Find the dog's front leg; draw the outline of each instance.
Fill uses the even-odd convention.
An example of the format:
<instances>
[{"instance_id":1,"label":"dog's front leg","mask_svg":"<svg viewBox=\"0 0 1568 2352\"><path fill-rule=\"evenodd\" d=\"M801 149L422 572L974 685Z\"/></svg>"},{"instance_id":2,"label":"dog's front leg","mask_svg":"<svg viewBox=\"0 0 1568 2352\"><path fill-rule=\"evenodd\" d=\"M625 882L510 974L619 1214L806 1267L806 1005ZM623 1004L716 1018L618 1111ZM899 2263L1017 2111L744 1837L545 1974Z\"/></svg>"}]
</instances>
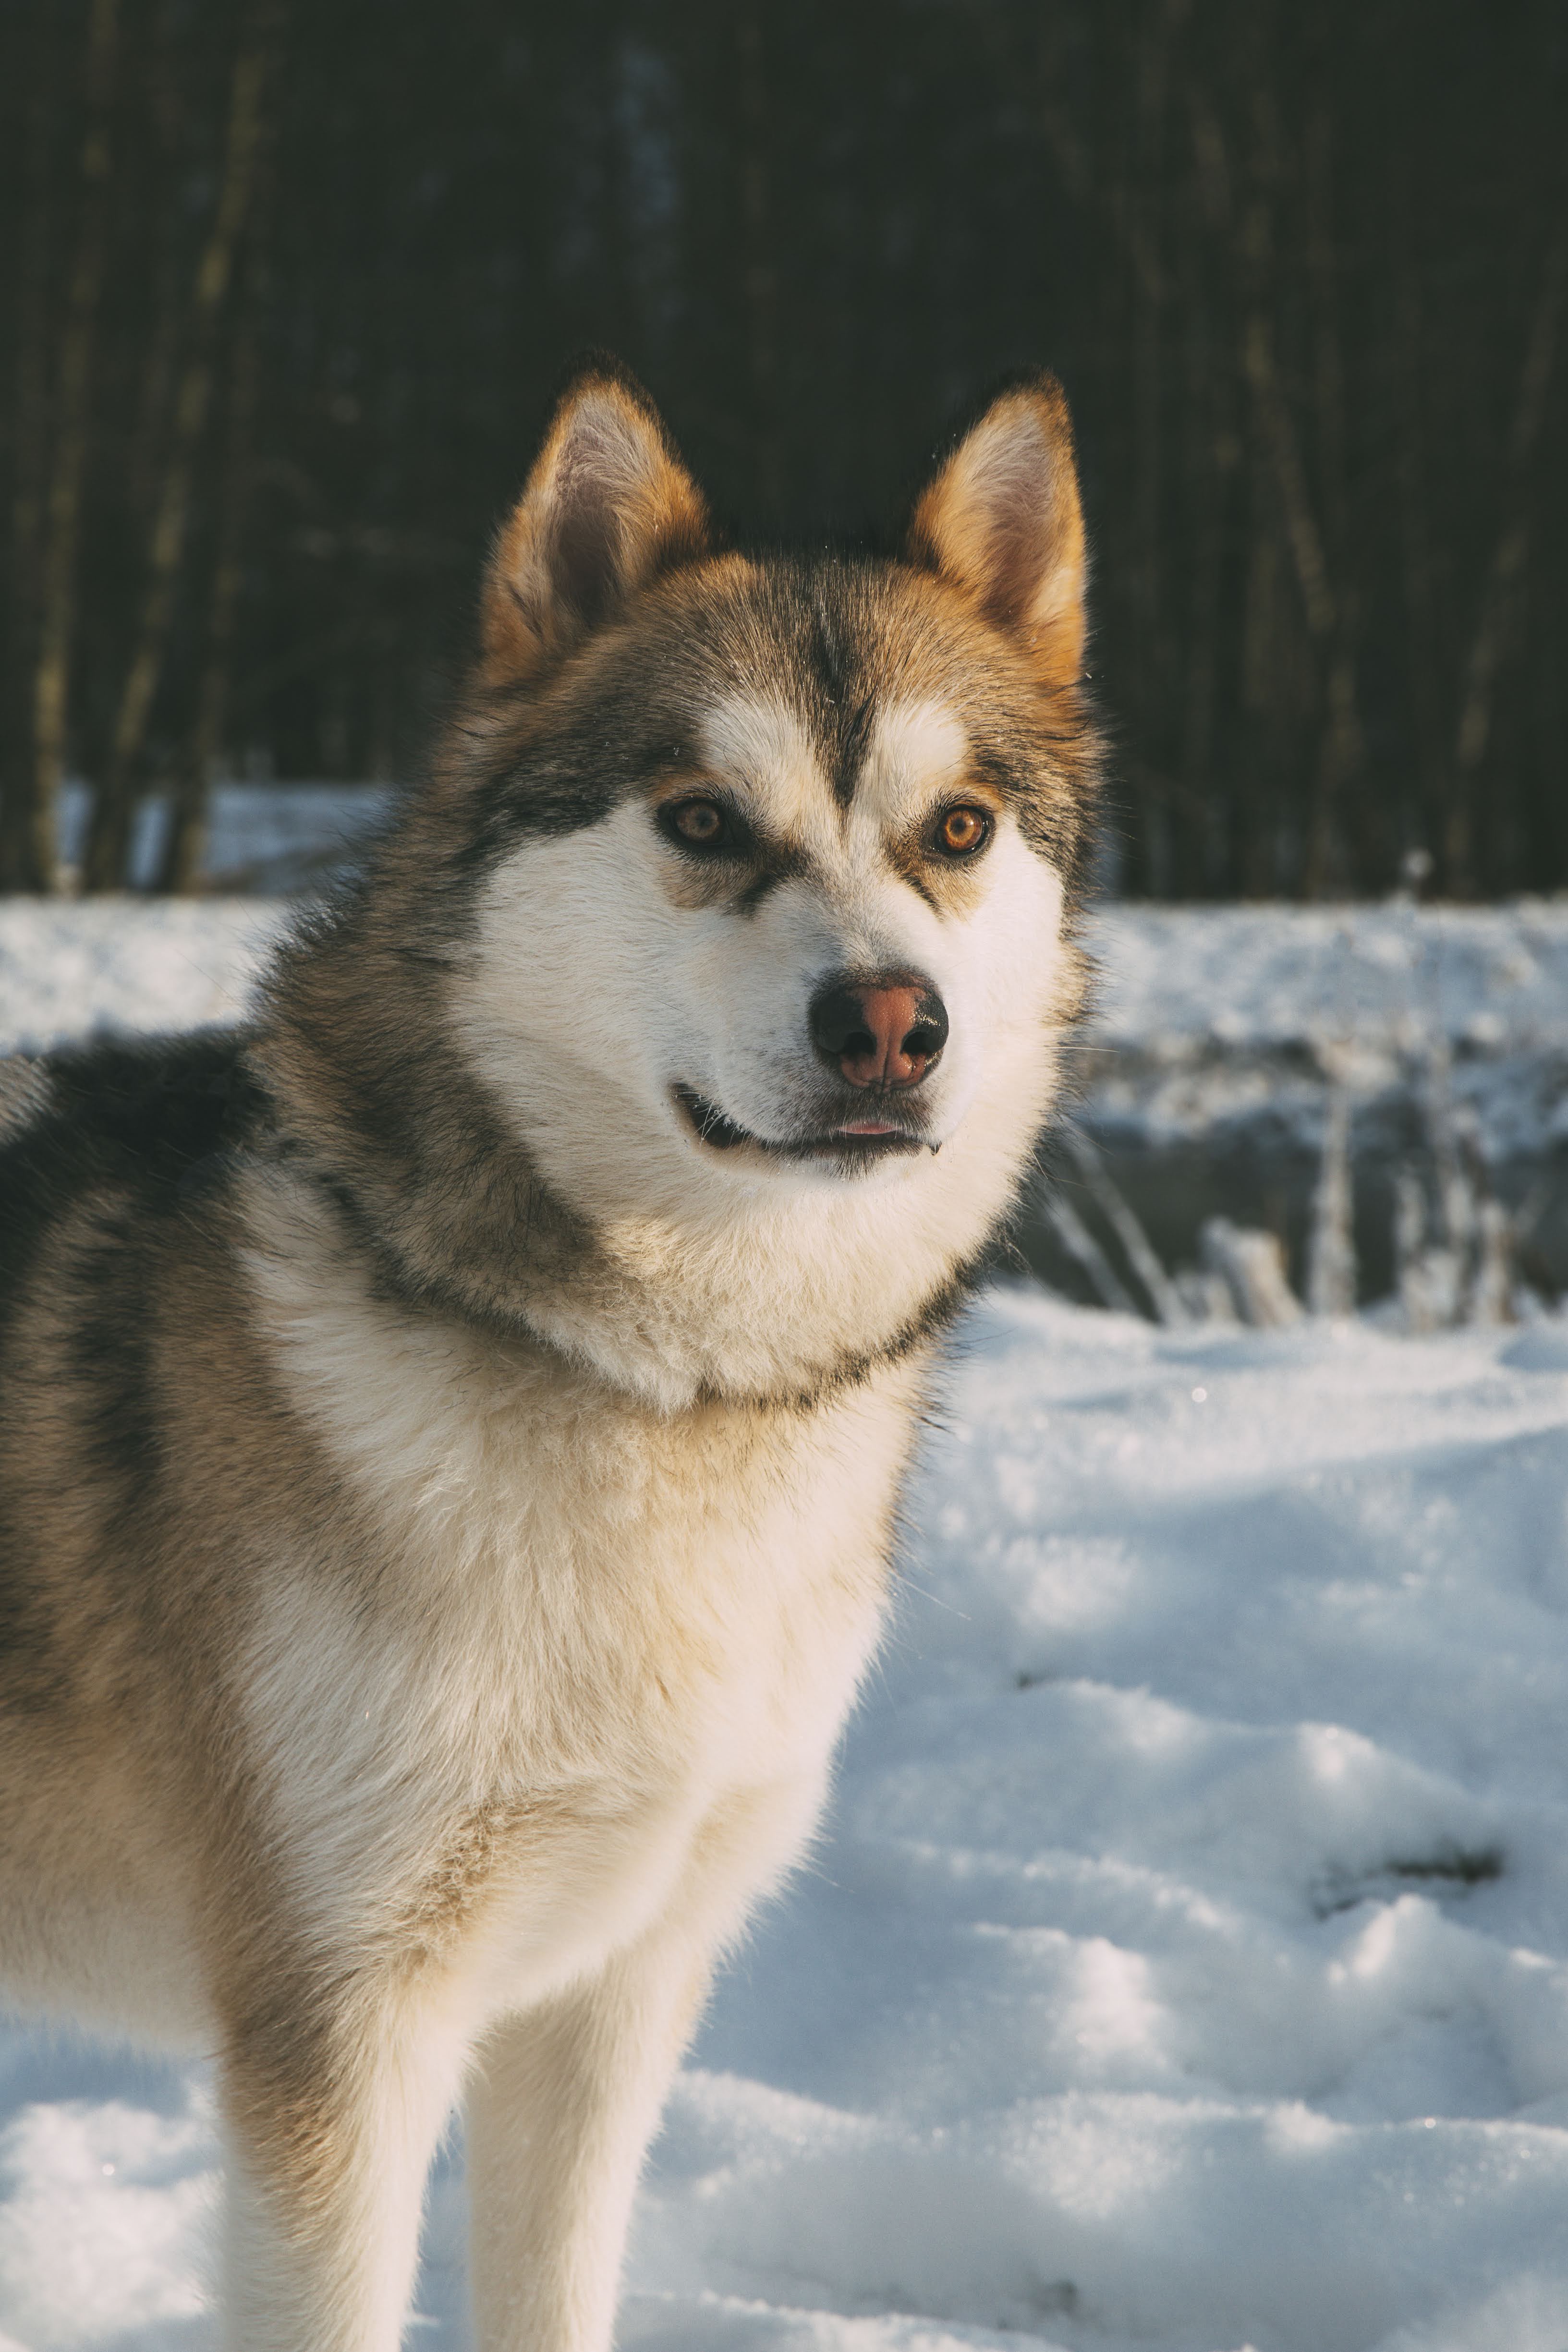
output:
<instances>
[{"instance_id":1,"label":"dog's front leg","mask_svg":"<svg viewBox=\"0 0 1568 2352\"><path fill-rule=\"evenodd\" d=\"M709 1954L662 1929L614 1959L599 1979L494 2030L478 2050L468 2101L467 2146L472 2210L474 2313L480 2352L604 2352L611 2339L625 2236L641 2166L668 2085L700 2007L709 1978Z\"/></svg>"},{"instance_id":2,"label":"dog's front leg","mask_svg":"<svg viewBox=\"0 0 1568 2352\"><path fill-rule=\"evenodd\" d=\"M733 1797L708 1816L664 1916L589 1981L493 2032L478 2048L468 2095L467 2144L472 2214L474 2308L480 2352L605 2352L611 2338L626 2226L642 2164L671 2076L696 2021L718 1950L739 1928L753 1900L797 1854L821 1807L826 1764Z\"/></svg>"},{"instance_id":3,"label":"dog's front leg","mask_svg":"<svg viewBox=\"0 0 1568 2352\"><path fill-rule=\"evenodd\" d=\"M424 2187L435 2144L457 2098L467 2053L460 2038L429 2001L362 1986L327 2004L318 1990L275 1997L230 2036L221 2074L228 2169L224 2254L224 2341L232 2352L397 2352L414 2283Z\"/></svg>"}]
</instances>

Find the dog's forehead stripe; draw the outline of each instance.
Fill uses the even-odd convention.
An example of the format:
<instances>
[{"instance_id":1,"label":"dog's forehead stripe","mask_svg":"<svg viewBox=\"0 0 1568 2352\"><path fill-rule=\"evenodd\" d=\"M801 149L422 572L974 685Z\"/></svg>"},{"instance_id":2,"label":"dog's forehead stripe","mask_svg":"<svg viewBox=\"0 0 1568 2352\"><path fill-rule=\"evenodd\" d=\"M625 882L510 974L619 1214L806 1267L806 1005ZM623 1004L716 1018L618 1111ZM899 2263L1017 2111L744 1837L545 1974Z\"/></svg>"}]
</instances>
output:
<instances>
[{"instance_id":1,"label":"dog's forehead stripe","mask_svg":"<svg viewBox=\"0 0 1568 2352\"><path fill-rule=\"evenodd\" d=\"M698 734L701 757L716 774L749 786L760 794L772 822L798 828L821 814L826 798L889 827L903 825L939 793L962 779L971 752L966 731L952 709L934 699L879 705L869 699L847 716L832 763L803 716L780 698L738 694L726 698L708 713Z\"/></svg>"},{"instance_id":2,"label":"dog's forehead stripe","mask_svg":"<svg viewBox=\"0 0 1568 2352\"><path fill-rule=\"evenodd\" d=\"M954 712L937 699L889 704L876 710L869 730L856 803L886 827L900 826L925 810L934 795L960 782L970 757L967 733Z\"/></svg>"},{"instance_id":3,"label":"dog's forehead stripe","mask_svg":"<svg viewBox=\"0 0 1568 2352\"><path fill-rule=\"evenodd\" d=\"M782 698L738 692L721 700L707 713L697 733L702 759L716 775L750 788L757 794L765 821L776 830L800 835L809 831L829 797L829 786L820 746L802 715Z\"/></svg>"}]
</instances>

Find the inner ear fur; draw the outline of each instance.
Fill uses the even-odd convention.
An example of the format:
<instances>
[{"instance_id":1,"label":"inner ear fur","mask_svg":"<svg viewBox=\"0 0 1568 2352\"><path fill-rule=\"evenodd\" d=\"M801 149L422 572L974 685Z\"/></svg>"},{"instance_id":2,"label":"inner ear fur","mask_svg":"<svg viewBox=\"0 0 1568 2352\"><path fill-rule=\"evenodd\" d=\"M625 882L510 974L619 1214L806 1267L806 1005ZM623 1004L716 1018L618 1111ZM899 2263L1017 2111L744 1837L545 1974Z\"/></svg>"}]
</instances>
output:
<instances>
[{"instance_id":1,"label":"inner ear fur","mask_svg":"<svg viewBox=\"0 0 1568 2352\"><path fill-rule=\"evenodd\" d=\"M972 599L994 624L1021 641L1050 687L1066 687L1080 677L1085 643L1085 538L1069 412L1061 385L1046 373L1001 394L974 424L921 494L910 522L909 560L934 571Z\"/></svg>"},{"instance_id":2,"label":"inner ear fur","mask_svg":"<svg viewBox=\"0 0 1568 2352\"><path fill-rule=\"evenodd\" d=\"M700 556L708 545L708 513L700 492L681 462L653 403L636 379L610 361L590 362L564 391L519 501L500 530L484 582L480 608L481 673L489 683L505 684L545 669L573 648L659 573Z\"/></svg>"}]
</instances>

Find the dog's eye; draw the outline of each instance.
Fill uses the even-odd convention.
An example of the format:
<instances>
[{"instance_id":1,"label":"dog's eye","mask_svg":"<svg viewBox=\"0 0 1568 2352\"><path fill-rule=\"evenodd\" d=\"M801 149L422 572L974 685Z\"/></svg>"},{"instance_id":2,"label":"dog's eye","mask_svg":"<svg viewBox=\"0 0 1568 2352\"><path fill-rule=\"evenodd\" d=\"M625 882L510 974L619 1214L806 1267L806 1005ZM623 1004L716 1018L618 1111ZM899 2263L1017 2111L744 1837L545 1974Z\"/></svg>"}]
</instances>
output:
<instances>
[{"instance_id":1,"label":"dog's eye","mask_svg":"<svg viewBox=\"0 0 1568 2352\"><path fill-rule=\"evenodd\" d=\"M736 826L729 814L718 803L703 798L692 798L666 805L659 813L659 822L667 835L682 847L710 852L736 845Z\"/></svg>"},{"instance_id":2,"label":"dog's eye","mask_svg":"<svg viewBox=\"0 0 1568 2352\"><path fill-rule=\"evenodd\" d=\"M971 804L961 804L946 810L938 821L933 838L933 846L944 856L954 860L973 857L988 842L993 827L992 819L985 811Z\"/></svg>"}]
</instances>

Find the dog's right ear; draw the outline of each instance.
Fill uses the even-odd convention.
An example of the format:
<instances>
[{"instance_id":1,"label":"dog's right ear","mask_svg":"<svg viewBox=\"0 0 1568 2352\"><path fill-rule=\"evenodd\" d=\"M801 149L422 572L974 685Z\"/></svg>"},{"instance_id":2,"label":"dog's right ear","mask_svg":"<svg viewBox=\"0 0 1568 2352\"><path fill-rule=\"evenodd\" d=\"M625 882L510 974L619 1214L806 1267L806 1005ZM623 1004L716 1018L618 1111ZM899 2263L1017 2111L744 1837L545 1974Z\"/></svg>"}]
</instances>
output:
<instances>
[{"instance_id":1,"label":"dog's right ear","mask_svg":"<svg viewBox=\"0 0 1568 2352\"><path fill-rule=\"evenodd\" d=\"M993 401L924 490L913 513L907 551L910 561L937 572L973 601L991 620L1021 643L1048 688L1068 688L1079 677L1085 644L1085 536L1068 403L1059 383L1047 373L1021 381Z\"/></svg>"},{"instance_id":2,"label":"dog's right ear","mask_svg":"<svg viewBox=\"0 0 1568 2352\"><path fill-rule=\"evenodd\" d=\"M702 496L677 454L653 403L634 377L609 360L589 362L564 391L520 500L498 535L481 594L481 677L498 686L526 679L560 659L657 575L699 557L708 546L708 514Z\"/></svg>"}]
</instances>

